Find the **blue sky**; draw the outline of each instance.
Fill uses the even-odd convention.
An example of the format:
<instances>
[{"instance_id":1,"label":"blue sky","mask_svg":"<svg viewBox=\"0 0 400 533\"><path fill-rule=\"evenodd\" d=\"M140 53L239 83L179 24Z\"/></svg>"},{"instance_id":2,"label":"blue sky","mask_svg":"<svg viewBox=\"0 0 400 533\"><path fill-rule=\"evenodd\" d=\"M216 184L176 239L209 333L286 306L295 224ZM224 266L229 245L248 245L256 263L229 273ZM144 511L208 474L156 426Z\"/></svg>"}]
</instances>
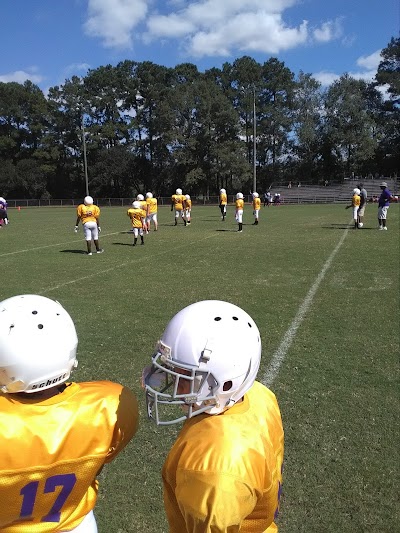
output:
<instances>
[{"instance_id":1,"label":"blue sky","mask_svg":"<svg viewBox=\"0 0 400 533\"><path fill-rule=\"evenodd\" d=\"M277 57L297 75L301 71L313 74L325 87L346 71L355 77L370 80L374 77L380 58L379 54L393 36L399 37L400 17L400 0L0 0L0 17L2 24L0 35L0 82L31 80L46 92L49 87L61 84L73 75L84 76L88 70L107 64L115 65L122 60L149 61L171 67L184 62L194 63L202 71L249 54L262 64L271 57Z\"/></svg>"}]
</instances>

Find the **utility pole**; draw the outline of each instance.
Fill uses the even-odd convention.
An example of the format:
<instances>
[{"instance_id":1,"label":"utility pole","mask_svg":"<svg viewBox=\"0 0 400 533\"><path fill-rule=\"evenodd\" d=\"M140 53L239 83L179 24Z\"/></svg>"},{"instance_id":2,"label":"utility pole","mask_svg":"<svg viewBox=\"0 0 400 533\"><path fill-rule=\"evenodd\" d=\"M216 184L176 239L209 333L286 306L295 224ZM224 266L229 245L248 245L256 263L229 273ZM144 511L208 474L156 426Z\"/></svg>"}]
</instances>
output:
<instances>
[{"instance_id":1,"label":"utility pole","mask_svg":"<svg viewBox=\"0 0 400 533\"><path fill-rule=\"evenodd\" d=\"M257 190L257 186L256 165L256 100L255 87L253 87L253 192Z\"/></svg>"}]
</instances>

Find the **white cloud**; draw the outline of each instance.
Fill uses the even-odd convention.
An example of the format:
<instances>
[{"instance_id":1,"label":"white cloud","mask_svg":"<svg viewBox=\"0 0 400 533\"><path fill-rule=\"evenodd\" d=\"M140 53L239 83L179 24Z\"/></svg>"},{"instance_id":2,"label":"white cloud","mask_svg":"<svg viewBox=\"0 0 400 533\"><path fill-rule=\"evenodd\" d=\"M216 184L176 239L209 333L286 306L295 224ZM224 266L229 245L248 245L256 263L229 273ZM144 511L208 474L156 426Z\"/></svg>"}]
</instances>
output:
<instances>
[{"instance_id":1,"label":"white cloud","mask_svg":"<svg viewBox=\"0 0 400 533\"><path fill-rule=\"evenodd\" d=\"M306 42L307 38L307 22L303 21L298 27L289 27L283 22L281 14L285 9L296 4L299 0L269 0L268 6L266 0L200 0L191 3L173 13L162 15L157 14L150 16L147 25L148 30L145 36L147 41L163 38L179 38L183 39L181 46L186 55L192 55L196 57L209 56L226 56L231 54L234 49L253 52L274 53L287 49Z\"/></svg>"},{"instance_id":2,"label":"white cloud","mask_svg":"<svg viewBox=\"0 0 400 533\"><path fill-rule=\"evenodd\" d=\"M380 62L382 61L381 50L381 48L373 53L367 56L361 56L361 57L357 59L357 65L364 68L376 71L378 67Z\"/></svg>"},{"instance_id":3,"label":"white cloud","mask_svg":"<svg viewBox=\"0 0 400 533\"><path fill-rule=\"evenodd\" d=\"M320 82L323 87L327 87L340 78L340 75L332 72L320 71L322 72L314 73L313 76L316 80Z\"/></svg>"},{"instance_id":4,"label":"white cloud","mask_svg":"<svg viewBox=\"0 0 400 533\"><path fill-rule=\"evenodd\" d=\"M85 76L90 67L90 65L86 63L73 63L69 65L67 65L64 69L63 74L66 78L72 75L77 75L77 72L81 72Z\"/></svg>"},{"instance_id":5,"label":"white cloud","mask_svg":"<svg viewBox=\"0 0 400 533\"><path fill-rule=\"evenodd\" d=\"M329 21L324 22L320 27L313 30L313 38L318 42L324 43L329 42L338 38L342 35L343 31L342 26L342 18L337 18L337 19Z\"/></svg>"},{"instance_id":6,"label":"white cloud","mask_svg":"<svg viewBox=\"0 0 400 533\"><path fill-rule=\"evenodd\" d=\"M88 19L84 26L87 35L101 38L104 46L111 48L132 48L133 32L147 44L154 41L171 40L179 40L179 47L186 57L227 56L235 54L238 50L242 52L273 54L299 46L308 42L325 43L338 38L343 34L341 18L328 21L310 30L305 20L296 24L288 24L283 17L285 10L299 4L304 0L88 0Z\"/></svg>"},{"instance_id":7,"label":"white cloud","mask_svg":"<svg viewBox=\"0 0 400 533\"><path fill-rule=\"evenodd\" d=\"M132 48L132 31L137 25L143 21L146 16L148 7L148 0L89 0L88 7L88 11L89 17L84 26L85 33L90 36L101 38L105 47L110 48Z\"/></svg>"},{"instance_id":8,"label":"white cloud","mask_svg":"<svg viewBox=\"0 0 400 533\"><path fill-rule=\"evenodd\" d=\"M370 55L359 57L356 61L357 66L360 67L360 70L350 71L349 70L348 75L355 79L362 80L369 82L374 81L378 66L382 58L380 54L381 50L378 50ZM321 71L312 75L324 86L328 86L340 78L340 75L332 72Z\"/></svg>"},{"instance_id":9,"label":"white cloud","mask_svg":"<svg viewBox=\"0 0 400 533\"><path fill-rule=\"evenodd\" d=\"M39 74L36 74L31 72L27 72L22 70L18 70L4 75L0 75L0 82L8 83L9 82L15 82L23 84L26 80L30 80L33 83L37 84L43 81L44 77Z\"/></svg>"}]
</instances>

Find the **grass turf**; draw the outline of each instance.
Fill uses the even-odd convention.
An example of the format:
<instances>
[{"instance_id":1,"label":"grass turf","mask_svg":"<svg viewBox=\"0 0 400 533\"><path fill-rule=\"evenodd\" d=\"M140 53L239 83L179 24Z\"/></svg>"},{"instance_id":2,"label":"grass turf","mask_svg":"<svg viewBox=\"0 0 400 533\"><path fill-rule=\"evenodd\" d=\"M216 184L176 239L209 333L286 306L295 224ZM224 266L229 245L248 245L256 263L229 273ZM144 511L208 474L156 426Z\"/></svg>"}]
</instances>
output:
<instances>
[{"instance_id":1,"label":"grass turf","mask_svg":"<svg viewBox=\"0 0 400 533\"><path fill-rule=\"evenodd\" d=\"M167 207L159 210L160 230L145 237L145 245L133 248L126 208L102 208L100 242L106 253L87 257L82 234L73 232L76 215L74 208L51 208L10 210L10 225L0 230L2 269L2 298L24 293L37 293L59 300L74 318L79 338L79 367L74 374L75 381L109 379L130 386L139 398L141 413L140 430L128 448L100 474L101 487L95 512L100 533L167 532L162 503L160 468L179 427L158 428L145 419L145 405L140 383L141 369L149 363L154 345L169 319L184 306L201 299L224 299L243 307L257 322L262 336L263 352L260 380L266 375L271 360L287 332L336 247L338 247L293 338L272 388L279 398L285 430L285 460L284 487L279 524L281 532L330 532L395 531L399 521L396 493L398 478L398 459L399 237L399 205L392 205L389 211L387 232L377 231L376 206L367 206L364 229L349 229L349 212L336 205L261 208L260 225L252 226L251 206L245 206L243 233L238 233L230 206L226 222L221 222L218 207L192 207L192 226L173 226L172 214Z\"/></svg>"}]
</instances>

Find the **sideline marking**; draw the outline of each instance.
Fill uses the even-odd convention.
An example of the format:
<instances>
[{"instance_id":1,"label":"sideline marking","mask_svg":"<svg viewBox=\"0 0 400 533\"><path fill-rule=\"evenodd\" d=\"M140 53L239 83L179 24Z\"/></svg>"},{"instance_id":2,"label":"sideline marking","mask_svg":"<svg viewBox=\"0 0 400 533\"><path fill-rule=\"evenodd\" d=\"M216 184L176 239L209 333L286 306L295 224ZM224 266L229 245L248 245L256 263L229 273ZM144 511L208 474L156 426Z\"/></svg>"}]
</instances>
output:
<instances>
[{"instance_id":1,"label":"sideline marking","mask_svg":"<svg viewBox=\"0 0 400 533\"><path fill-rule=\"evenodd\" d=\"M333 251L325 263L298 310L296 316L287 330L278 348L273 355L269 366L262 376L261 382L268 387L271 385L277 376L289 349L296 335L297 331L304 319L313 301L315 295L327 271L330 267L333 260L343 243L348 233L349 228L347 228Z\"/></svg>"},{"instance_id":2,"label":"sideline marking","mask_svg":"<svg viewBox=\"0 0 400 533\"><path fill-rule=\"evenodd\" d=\"M136 262L146 260L148 259L148 256L144 257L136 257L122 263L118 264L106 269L98 271L88 275L77 278L73 280L67 281L55 286L44 289L37 293L40 295L60 288L81 281L95 277ZM162 251L152 254L151 257L163 255L171 253L170 248L166 250ZM193 241L188 244L194 244L199 242L216 236L216 234L212 234L199 240ZM188 245L184 243L184 245L173 248L175 249L183 248Z\"/></svg>"}]
</instances>

